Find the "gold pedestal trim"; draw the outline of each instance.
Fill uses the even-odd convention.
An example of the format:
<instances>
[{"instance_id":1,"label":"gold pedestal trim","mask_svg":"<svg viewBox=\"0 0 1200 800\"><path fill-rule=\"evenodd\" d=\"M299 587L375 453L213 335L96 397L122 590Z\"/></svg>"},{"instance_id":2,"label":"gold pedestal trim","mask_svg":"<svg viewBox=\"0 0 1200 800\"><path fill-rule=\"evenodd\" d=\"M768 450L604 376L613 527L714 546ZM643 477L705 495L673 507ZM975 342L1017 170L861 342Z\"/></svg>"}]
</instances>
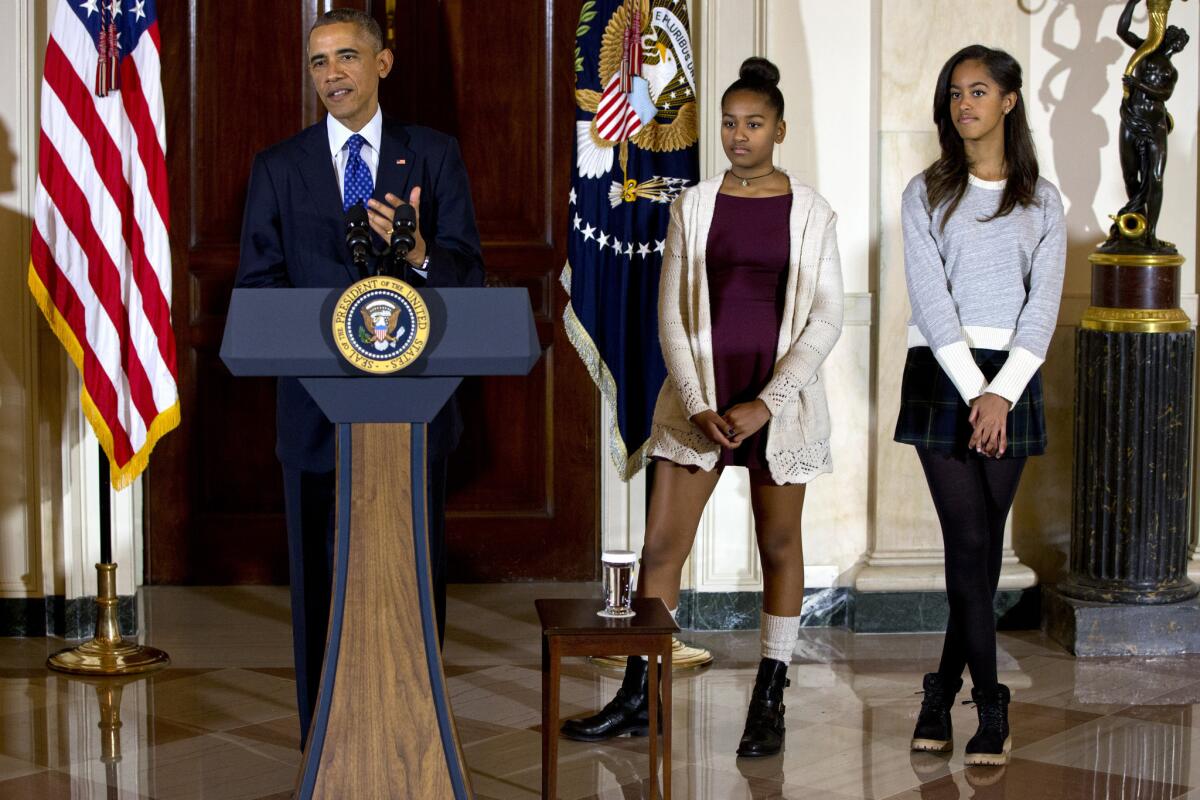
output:
<instances>
[{"instance_id":1,"label":"gold pedestal trim","mask_svg":"<svg viewBox=\"0 0 1200 800\"><path fill-rule=\"evenodd\" d=\"M116 592L116 564L97 564L98 582L96 632L94 638L78 646L60 651L47 659L47 666L53 670L82 675L128 675L144 673L164 668L170 663L169 656L163 651L124 640L120 635L118 617L118 600Z\"/></svg>"},{"instance_id":2,"label":"gold pedestal trim","mask_svg":"<svg viewBox=\"0 0 1200 800\"><path fill-rule=\"evenodd\" d=\"M1182 309L1132 309L1089 306L1080 322L1083 329L1110 332L1148 333L1186 332L1191 326L1191 321Z\"/></svg>"},{"instance_id":3,"label":"gold pedestal trim","mask_svg":"<svg viewBox=\"0 0 1200 800\"><path fill-rule=\"evenodd\" d=\"M1098 252L1093 252L1087 257L1091 264L1136 267L1175 267L1183 265L1186 260L1184 256L1176 254L1129 254Z\"/></svg>"},{"instance_id":4,"label":"gold pedestal trim","mask_svg":"<svg viewBox=\"0 0 1200 800\"><path fill-rule=\"evenodd\" d=\"M694 669L706 666L714 660L711 652L704 648L696 647L685 644L676 637L672 637L672 668L677 670ZM627 656L594 656L589 659L596 666L619 668L626 667Z\"/></svg>"}]
</instances>

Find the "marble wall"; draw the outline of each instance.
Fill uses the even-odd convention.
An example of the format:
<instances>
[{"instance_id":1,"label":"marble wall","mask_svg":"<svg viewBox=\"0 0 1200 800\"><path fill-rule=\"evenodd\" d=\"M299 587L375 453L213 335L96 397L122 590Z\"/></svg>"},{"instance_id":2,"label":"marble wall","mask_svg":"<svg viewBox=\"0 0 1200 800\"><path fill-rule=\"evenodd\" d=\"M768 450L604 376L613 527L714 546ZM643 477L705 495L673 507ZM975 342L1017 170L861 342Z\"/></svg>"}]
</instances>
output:
<instances>
[{"instance_id":1,"label":"marble wall","mask_svg":"<svg viewBox=\"0 0 1200 800\"><path fill-rule=\"evenodd\" d=\"M880 166L878 187L880 213L877 356L874 395L877 418L871 435L875 456L871 478L874 488L872 539L863 568L855 578L859 591L922 591L944 588L940 528L913 448L892 442L892 434L899 403L900 378L907 348L903 333L910 312L904 278L903 242L900 225L900 196L911 177L928 165L939 153L931 106L935 80L945 59L962 47L979 41L1007 50L1023 63L1028 62L1029 36L1027 21L1011 2L1001 0L973 3L969 15L954 0L883 2L879 38L879 125L877 136ZM1034 575L1007 552L1000 587L1008 589L1024 589L1035 582ZM928 42L926 47L913 47L916 42Z\"/></svg>"},{"instance_id":2,"label":"marble wall","mask_svg":"<svg viewBox=\"0 0 1200 800\"><path fill-rule=\"evenodd\" d=\"M0 88L0 187L0 240L4 255L4 269L0 270L0 296L6 298L6 313L0 314L0 458L9 468L5 480L0 483L0 597L23 597L39 590L41 568L37 544L38 508L30 493L36 455L32 418L36 404L35 362L37 341L31 319L36 311L23 288L30 230L28 211L32 204L32 133L29 114L33 102L31 80L22 70L33 46L34 15L21 5L7 4L0 11L0 28L9 40L0 51L0 70L23 77Z\"/></svg>"}]
</instances>

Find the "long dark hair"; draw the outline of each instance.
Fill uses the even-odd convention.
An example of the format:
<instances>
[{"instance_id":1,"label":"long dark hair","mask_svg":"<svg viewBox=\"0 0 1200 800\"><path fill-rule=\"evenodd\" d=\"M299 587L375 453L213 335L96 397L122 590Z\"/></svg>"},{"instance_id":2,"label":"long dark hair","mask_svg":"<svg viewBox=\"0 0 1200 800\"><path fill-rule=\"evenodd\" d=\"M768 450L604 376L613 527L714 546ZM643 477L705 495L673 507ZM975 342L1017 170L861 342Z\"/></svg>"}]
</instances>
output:
<instances>
[{"instance_id":1,"label":"long dark hair","mask_svg":"<svg viewBox=\"0 0 1200 800\"><path fill-rule=\"evenodd\" d=\"M739 77L724 92L721 99L722 108L726 99L731 93L744 90L758 93L766 99L768 106L776 110L779 120L784 116L784 98L778 86L781 74L775 64L765 58L757 57L748 57L742 64L739 70Z\"/></svg>"},{"instance_id":2,"label":"long dark hair","mask_svg":"<svg viewBox=\"0 0 1200 800\"><path fill-rule=\"evenodd\" d=\"M946 202L946 210L941 223L942 229L961 201L968 187L969 169L963 140L955 128L950 109L950 87L953 71L962 61L973 60L979 61L1004 94L1016 93L1016 103L1003 120L1007 180L999 208L992 216L980 221L986 221L1007 215L1018 205L1027 206L1037 204L1036 191L1039 174L1035 148L1030 132L1022 93L1022 71L1017 61L1006 52L981 45L971 45L960 50L945 63L938 77L932 113L938 130L941 156L924 171L928 201L932 210Z\"/></svg>"}]
</instances>

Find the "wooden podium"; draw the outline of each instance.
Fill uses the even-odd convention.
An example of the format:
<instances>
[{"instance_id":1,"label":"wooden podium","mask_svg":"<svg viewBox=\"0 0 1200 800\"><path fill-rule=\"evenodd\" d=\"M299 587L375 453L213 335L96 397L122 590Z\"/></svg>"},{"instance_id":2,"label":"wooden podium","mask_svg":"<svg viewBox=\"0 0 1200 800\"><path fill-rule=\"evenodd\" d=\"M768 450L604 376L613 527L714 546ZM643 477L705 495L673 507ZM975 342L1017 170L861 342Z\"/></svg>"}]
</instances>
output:
<instances>
[{"instance_id":1,"label":"wooden podium","mask_svg":"<svg viewBox=\"0 0 1200 800\"><path fill-rule=\"evenodd\" d=\"M235 376L296 376L337 429L337 509L334 578L328 636L317 705L296 786L296 798L470 798L472 794L448 700L437 637L427 537L426 428L466 375L527 375L541 354L525 289L424 289L419 291L429 310L432 331L424 353L404 371L386 376L366 375L345 362L334 347L330 320L340 289L240 289L233 292L220 357Z\"/></svg>"}]
</instances>

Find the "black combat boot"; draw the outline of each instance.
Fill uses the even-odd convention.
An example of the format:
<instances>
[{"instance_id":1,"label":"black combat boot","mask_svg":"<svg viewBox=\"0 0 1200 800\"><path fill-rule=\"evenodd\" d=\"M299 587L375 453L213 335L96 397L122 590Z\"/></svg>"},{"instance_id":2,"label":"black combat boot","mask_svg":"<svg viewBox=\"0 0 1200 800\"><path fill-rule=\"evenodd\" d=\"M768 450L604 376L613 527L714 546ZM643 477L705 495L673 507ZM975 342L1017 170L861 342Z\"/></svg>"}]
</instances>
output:
<instances>
[{"instance_id":1,"label":"black combat boot","mask_svg":"<svg viewBox=\"0 0 1200 800\"><path fill-rule=\"evenodd\" d=\"M785 737L783 689L791 683L786 677L788 665L778 660L763 658L760 663L749 705L745 727L736 754L742 757L756 757L774 755L780 752Z\"/></svg>"},{"instance_id":2,"label":"black combat boot","mask_svg":"<svg viewBox=\"0 0 1200 800\"><path fill-rule=\"evenodd\" d=\"M962 686L962 679L955 679L952 684L937 672L925 674L923 681L923 697L921 708L911 741L911 749L915 751L950 752L953 748L952 721L950 711L953 706L955 696Z\"/></svg>"},{"instance_id":3,"label":"black combat boot","mask_svg":"<svg viewBox=\"0 0 1200 800\"><path fill-rule=\"evenodd\" d=\"M646 659L636 656L629 656L624 679L614 698L597 713L587 717L565 721L561 727L561 734L568 739L587 742L601 741L623 735L643 736L648 733L648 663Z\"/></svg>"},{"instance_id":4,"label":"black combat boot","mask_svg":"<svg viewBox=\"0 0 1200 800\"><path fill-rule=\"evenodd\" d=\"M969 765L979 765L1002 766L1008 764L1011 742L1008 719L1008 706L1010 702L1010 689L1002 684L997 684L995 688L988 690L972 689L972 701L976 707L979 723L978 730L966 746L964 764Z\"/></svg>"}]
</instances>

